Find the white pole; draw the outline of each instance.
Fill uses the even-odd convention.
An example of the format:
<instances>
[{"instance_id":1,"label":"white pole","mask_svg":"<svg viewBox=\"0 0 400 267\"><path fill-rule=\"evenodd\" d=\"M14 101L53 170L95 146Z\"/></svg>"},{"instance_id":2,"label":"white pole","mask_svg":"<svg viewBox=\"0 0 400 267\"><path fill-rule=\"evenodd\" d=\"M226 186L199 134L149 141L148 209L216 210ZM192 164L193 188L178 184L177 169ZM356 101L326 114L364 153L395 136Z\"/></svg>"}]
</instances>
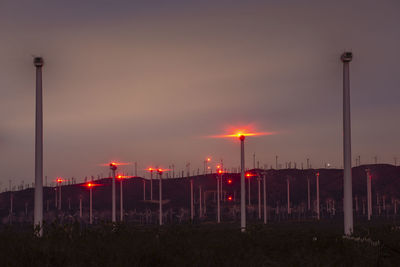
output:
<instances>
[{"instance_id":1,"label":"white pole","mask_svg":"<svg viewBox=\"0 0 400 267\"><path fill-rule=\"evenodd\" d=\"M80 212L79 215L80 213L80 218L82 218L82 196L80 196L79 203Z\"/></svg>"},{"instance_id":2,"label":"white pole","mask_svg":"<svg viewBox=\"0 0 400 267\"><path fill-rule=\"evenodd\" d=\"M219 189L220 185L219 180L220 174L217 174L217 223L220 223L220 195L219 191L220 191Z\"/></svg>"},{"instance_id":3,"label":"white pole","mask_svg":"<svg viewBox=\"0 0 400 267\"><path fill-rule=\"evenodd\" d=\"M56 185L54 189L55 193L55 208L59 207L58 206L57 194L58 195L57 189L58 185Z\"/></svg>"},{"instance_id":4,"label":"white pole","mask_svg":"<svg viewBox=\"0 0 400 267\"><path fill-rule=\"evenodd\" d=\"M11 225L12 223L13 207L13 195L11 190L10 192L10 214L9 221Z\"/></svg>"},{"instance_id":5,"label":"white pole","mask_svg":"<svg viewBox=\"0 0 400 267\"><path fill-rule=\"evenodd\" d=\"M241 231L244 232L245 232L246 228L246 219L245 194L245 168L244 149L244 144L245 136L243 135L240 136L241 146Z\"/></svg>"},{"instance_id":6,"label":"white pole","mask_svg":"<svg viewBox=\"0 0 400 267\"><path fill-rule=\"evenodd\" d=\"M152 183L153 177L153 172L154 171L150 170L150 200L153 200L153 181Z\"/></svg>"},{"instance_id":7,"label":"white pole","mask_svg":"<svg viewBox=\"0 0 400 267\"><path fill-rule=\"evenodd\" d=\"M371 182L371 174L369 169L367 169L367 205L368 217L368 221L372 220L371 219L372 213L372 199Z\"/></svg>"},{"instance_id":8,"label":"white pole","mask_svg":"<svg viewBox=\"0 0 400 267\"><path fill-rule=\"evenodd\" d=\"M291 214L290 203L290 182L288 177L287 180L287 213L288 215Z\"/></svg>"},{"instance_id":9,"label":"white pole","mask_svg":"<svg viewBox=\"0 0 400 267\"><path fill-rule=\"evenodd\" d=\"M90 220L90 224L94 223L93 222L92 209L92 187L90 187L90 212L89 216Z\"/></svg>"},{"instance_id":10,"label":"white pole","mask_svg":"<svg viewBox=\"0 0 400 267\"><path fill-rule=\"evenodd\" d=\"M199 216L201 219L202 215L202 188L203 187L199 186Z\"/></svg>"},{"instance_id":11,"label":"white pole","mask_svg":"<svg viewBox=\"0 0 400 267\"><path fill-rule=\"evenodd\" d=\"M317 219L320 220L320 204L319 187L319 173L316 173L316 192L317 190L316 195L317 195L316 198L317 198L316 203L317 201L316 205L317 215Z\"/></svg>"},{"instance_id":12,"label":"white pole","mask_svg":"<svg viewBox=\"0 0 400 267\"><path fill-rule=\"evenodd\" d=\"M113 168L112 171L112 176L113 174L112 181L112 222L116 222L116 193L115 176L115 169L117 168Z\"/></svg>"},{"instance_id":13,"label":"white pole","mask_svg":"<svg viewBox=\"0 0 400 267\"><path fill-rule=\"evenodd\" d=\"M343 63L343 142L344 176L344 198L343 202L344 208L344 233L347 235L351 235L353 231L352 188L351 160L351 130L350 107L350 88L349 67L349 63L352 59L352 52L346 52L342 54L341 59Z\"/></svg>"},{"instance_id":14,"label":"white pole","mask_svg":"<svg viewBox=\"0 0 400 267\"><path fill-rule=\"evenodd\" d=\"M252 176L249 176L248 179L248 204L250 207L251 203L251 186L250 179L251 181L250 177Z\"/></svg>"},{"instance_id":15,"label":"white pole","mask_svg":"<svg viewBox=\"0 0 400 267\"><path fill-rule=\"evenodd\" d=\"M307 194L308 200L307 198L308 202L307 202L308 204L308 210L309 212L311 207L310 196L310 179L311 178L307 177L307 188L308 196Z\"/></svg>"},{"instance_id":16,"label":"white pole","mask_svg":"<svg viewBox=\"0 0 400 267\"><path fill-rule=\"evenodd\" d=\"M42 91L42 73L43 59L40 57L35 57L34 60L34 65L36 68L36 106L35 129L35 181L34 204L35 202L34 211L34 227L39 229L38 236L42 236L43 232L42 226L43 224L43 109L42 98L43 100Z\"/></svg>"},{"instance_id":17,"label":"white pole","mask_svg":"<svg viewBox=\"0 0 400 267\"><path fill-rule=\"evenodd\" d=\"M121 178L120 181L120 221L123 222L123 211L124 213L123 206L123 178Z\"/></svg>"},{"instance_id":18,"label":"white pole","mask_svg":"<svg viewBox=\"0 0 400 267\"><path fill-rule=\"evenodd\" d=\"M193 203L194 205L193 200L193 179L190 179L190 187L191 197L190 201L191 209L191 219L193 222L194 216L194 207Z\"/></svg>"},{"instance_id":19,"label":"white pole","mask_svg":"<svg viewBox=\"0 0 400 267\"><path fill-rule=\"evenodd\" d=\"M264 177L263 182L263 200L264 216L264 224L268 223L267 222L267 203L266 186L266 174L264 174L263 179Z\"/></svg>"},{"instance_id":20,"label":"white pole","mask_svg":"<svg viewBox=\"0 0 400 267\"><path fill-rule=\"evenodd\" d=\"M146 187L146 183L144 177L143 180L143 199L145 202L146 198L146 193L145 195Z\"/></svg>"},{"instance_id":21,"label":"white pole","mask_svg":"<svg viewBox=\"0 0 400 267\"><path fill-rule=\"evenodd\" d=\"M258 185L258 218L260 221L261 217L261 184L260 186L261 182L261 178L259 174L257 175Z\"/></svg>"},{"instance_id":22,"label":"white pole","mask_svg":"<svg viewBox=\"0 0 400 267\"><path fill-rule=\"evenodd\" d=\"M162 172L159 172L159 224L161 227L162 223Z\"/></svg>"},{"instance_id":23,"label":"white pole","mask_svg":"<svg viewBox=\"0 0 400 267\"><path fill-rule=\"evenodd\" d=\"M58 209L61 210L62 206L62 200L61 202L62 198L62 194L61 190L62 192L61 188L62 190L61 185L61 181L59 184L59 200Z\"/></svg>"}]
</instances>

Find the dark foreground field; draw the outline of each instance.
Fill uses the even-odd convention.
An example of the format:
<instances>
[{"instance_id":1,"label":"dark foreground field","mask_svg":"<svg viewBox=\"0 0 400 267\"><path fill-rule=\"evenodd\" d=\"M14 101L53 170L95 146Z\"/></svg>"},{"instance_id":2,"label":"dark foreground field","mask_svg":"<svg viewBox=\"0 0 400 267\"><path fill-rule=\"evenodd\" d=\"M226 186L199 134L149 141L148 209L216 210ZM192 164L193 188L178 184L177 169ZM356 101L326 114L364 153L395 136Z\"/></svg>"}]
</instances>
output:
<instances>
[{"instance_id":1,"label":"dark foreground field","mask_svg":"<svg viewBox=\"0 0 400 267\"><path fill-rule=\"evenodd\" d=\"M368 238L357 240L343 239L341 224L327 222L318 224L314 222L308 223L294 223L262 225L251 225L246 233L240 233L237 229L237 225L230 224L212 225L180 225L159 227L143 227L127 225L115 225L105 224L84 228L78 224L58 226L54 224L47 227L43 238L36 238L30 228L3 228L0 232L0 266L168 266L334 266L400 266L400 228L393 224L382 223L361 225L356 228L355 236Z\"/></svg>"}]
</instances>

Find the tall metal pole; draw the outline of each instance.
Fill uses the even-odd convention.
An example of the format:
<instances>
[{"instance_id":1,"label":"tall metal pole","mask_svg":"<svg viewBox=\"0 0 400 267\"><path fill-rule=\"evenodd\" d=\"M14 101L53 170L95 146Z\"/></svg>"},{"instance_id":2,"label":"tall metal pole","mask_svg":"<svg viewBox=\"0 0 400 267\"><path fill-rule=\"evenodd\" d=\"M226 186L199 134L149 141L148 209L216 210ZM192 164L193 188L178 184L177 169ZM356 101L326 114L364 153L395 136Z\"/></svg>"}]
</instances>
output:
<instances>
[{"instance_id":1,"label":"tall metal pole","mask_svg":"<svg viewBox=\"0 0 400 267\"><path fill-rule=\"evenodd\" d=\"M290 181L288 176L287 179L287 213L288 215L291 214L290 203Z\"/></svg>"},{"instance_id":2,"label":"tall metal pole","mask_svg":"<svg viewBox=\"0 0 400 267\"><path fill-rule=\"evenodd\" d=\"M307 190L308 194L307 195L308 199L306 200L308 200L307 205L308 203L308 210L309 212L311 207L310 196L310 179L311 178L307 177Z\"/></svg>"},{"instance_id":3,"label":"tall metal pole","mask_svg":"<svg viewBox=\"0 0 400 267\"><path fill-rule=\"evenodd\" d=\"M220 188L219 190L220 186L219 180L220 174L217 174L217 223L220 223L220 192L219 194Z\"/></svg>"},{"instance_id":4,"label":"tall metal pole","mask_svg":"<svg viewBox=\"0 0 400 267\"><path fill-rule=\"evenodd\" d=\"M317 219L320 220L320 203L319 186L319 173L316 173L316 195L317 201L316 199L317 204L316 205L317 215Z\"/></svg>"},{"instance_id":5,"label":"tall metal pole","mask_svg":"<svg viewBox=\"0 0 400 267\"><path fill-rule=\"evenodd\" d=\"M120 220L122 223L123 219L123 212L124 214L123 207L123 178L120 178Z\"/></svg>"},{"instance_id":6,"label":"tall metal pole","mask_svg":"<svg viewBox=\"0 0 400 267\"><path fill-rule=\"evenodd\" d=\"M353 231L352 188L351 160L351 131L350 108L350 88L349 67L349 63L352 59L353 56L351 52L346 52L342 54L341 59L343 63L343 142L344 176L344 199L343 203L344 207L344 233L347 235L351 235Z\"/></svg>"},{"instance_id":7,"label":"tall metal pole","mask_svg":"<svg viewBox=\"0 0 400 267\"><path fill-rule=\"evenodd\" d=\"M241 231L244 232L246 231L246 211L245 200L246 202L245 195L245 168L244 149L244 144L245 136L243 135L240 136L241 148Z\"/></svg>"},{"instance_id":8,"label":"tall metal pole","mask_svg":"<svg viewBox=\"0 0 400 267\"><path fill-rule=\"evenodd\" d=\"M263 177L263 200L264 216L264 224L268 223L267 222L267 203L266 186L266 174L264 174Z\"/></svg>"},{"instance_id":9,"label":"tall metal pole","mask_svg":"<svg viewBox=\"0 0 400 267\"><path fill-rule=\"evenodd\" d=\"M116 222L116 184L115 186L116 172L117 166L113 165L115 164L110 164L110 167L112 171L112 222Z\"/></svg>"},{"instance_id":10,"label":"tall metal pole","mask_svg":"<svg viewBox=\"0 0 400 267\"><path fill-rule=\"evenodd\" d=\"M194 207L193 203L194 205L193 200L193 179L190 179L190 188L191 196L190 200L191 210L191 219L193 222L194 216Z\"/></svg>"},{"instance_id":11,"label":"tall metal pole","mask_svg":"<svg viewBox=\"0 0 400 267\"><path fill-rule=\"evenodd\" d=\"M154 171L150 170L150 200L153 200L153 181L152 183L153 179L153 172Z\"/></svg>"},{"instance_id":12,"label":"tall metal pole","mask_svg":"<svg viewBox=\"0 0 400 267\"><path fill-rule=\"evenodd\" d=\"M258 219L261 219L261 188L260 183L261 185L261 179L260 175L257 175L258 185Z\"/></svg>"},{"instance_id":13,"label":"tall metal pole","mask_svg":"<svg viewBox=\"0 0 400 267\"><path fill-rule=\"evenodd\" d=\"M39 229L38 236L42 236L43 232L42 225L43 227L43 107L42 98L43 100L42 91L42 67L44 62L41 57L34 57L34 65L36 68L36 106L35 129L35 178L34 207L34 227Z\"/></svg>"},{"instance_id":14,"label":"tall metal pole","mask_svg":"<svg viewBox=\"0 0 400 267\"><path fill-rule=\"evenodd\" d=\"M367 169L367 205L368 221L372 220L371 219L372 213L372 199L371 182L371 174L369 169Z\"/></svg>"},{"instance_id":15,"label":"tall metal pole","mask_svg":"<svg viewBox=\"0 0 400 267\"><path fill-rule=\"evenodd\" d=\"M203 217L202 216L202 188L203 187L199 186L199 218Z\"/></svg>"},{"instance_id":16,"label":"tall metal pole","mask_svg":"<svg viewBox=\"0 0 400 267\"><path fill-rule=\"evenodd\" d=\"M89 204L90 208L89 215L90 224L94 223L93 222L93 218L92 207L92 187L90 187L90 206Z\"/></svg>"},{"instance_id":17,"label":"tall metal pole","mask_svg":"<svg viewBox=\"0 0 400 267\"><path fill-rule=\"evenodd\" d=\"M145 202L146 198L146 181L143 177L143 199Z\"/></svg>"},{"instance_id":18,"label":"tall metal pole","mask_svg":"<svg viewBox=\"0 0 400 267\"><path fill-rule=\"evenodd\" d=\"M62 190L61 185L61 181L59 184L59 200L58 209L61 210L62 208L62 195L61 188Z\"/></svg>"},{"instance_id":19,"label":"tall metal pole","mask_svg":"<svg viewBox=\"0 0 400 267\"><path fill-rule=\"evenodd\" d=\"M79 201L79 215L81 219L82 217L82 196L80 196Z\"/></svg>"},{"instance_id":20,"label":"tall metal pole","mask_svg":"<svg viewBox=\"0 0 400 267\"><path fill-rule=\"evenodd\" d=\"M251 181L250 177L252 176L249 176L248 179L248 204L250 207L251 203L251 183L250 179Z\"/></svg>"},{"instance_id":21,"label":"tall metal pole","mask_svg":"<svg viewBox=\"0 0 400 267\"><path fill-rule=\"evenodd\" d=\"M163 224L162 221L162 213L163 215L162 210L162 172L159 172L159 225L161 226Z\"/></svg>"}]
</instances>

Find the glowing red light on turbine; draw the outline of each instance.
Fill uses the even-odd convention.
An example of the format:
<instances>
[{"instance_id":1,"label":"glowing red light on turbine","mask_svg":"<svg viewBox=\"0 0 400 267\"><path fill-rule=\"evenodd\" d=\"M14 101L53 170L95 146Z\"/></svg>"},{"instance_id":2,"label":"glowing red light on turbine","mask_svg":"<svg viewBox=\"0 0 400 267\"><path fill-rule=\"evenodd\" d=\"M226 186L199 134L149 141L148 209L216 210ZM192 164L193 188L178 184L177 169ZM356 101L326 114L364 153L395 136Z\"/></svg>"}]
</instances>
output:
<instances>
[{"instance_id":1,"label":"glowing red light on turbine","mask_svg":"<svg viewBox=\"0 0 400 267\"><path fill-rule=\"evenodd\" d=\"M212 161L210 160L212 159L208 157L206 160L208 162Z\"/></svg>"},{"instance_id":2,"label":"glowing red light on turbine","mask_svg":"<svg viewBox=\"0 0 400 267\"><path fill-rule=\"evenodd\" d=\"M251 173L247 173L244 175L248 178L255 176L255 175Z\"/></svg>"},{"instance_id":3,"label":"glowing red light on turbine","mask_svg":"<svg viewBox=\"0 0 400 267\"><path fill-rule=\"evenodd\" d=\"M90 183L87 183L83 186L86 186L88 188L92 188L96 186L99 186L100 184L93 183L89 182Z\"/></svg>"},{"instance_id":4,"label":"glowing red light on turbine","mask_svg":"<svg viewBox=\"0 0 400 267\"><path fill-rule=\"evenodd\" d=\"M61 178L57 178L56 181L57 183L61 183L65 181L65 180Z\"/></svg>"},{"instance_id":5,"label":"glowing red light on turbine","mask_svg":"<svg viewBox=\"0 0 400 267\"><path fill-rule=\"evenodd\" d=\"M218 173L221 174L223 173L223 170L219 169L218 168Z\"/></svg>"},{"instance_id":6,"label":"glowing red light on turbine","mask_svg":"<svg viewBox=\"0 0 400 267\"><path fill-rule=\"evenodd\" d=\"M228 196L228 201L232 201L233 199L233 197L232 196Z\"/></svg>"},{"instance_id":7,"label":"glowing red light on turbine","mask_svg":"<svg viewBox=\"0 0 400 267\"><path fill-rule=\"evenodd\" d=\"M132 176L121 175L117 175L116 178L121 179L132 178Z\"/></svg>"},{"instance_id":8,"label":"glowing red light on turbine","mask_svg":"<svg viewBox=\"0 0 400 267\"><path fill-rule=\"evenodd\" d=\"M227 180L228 184L232 184L232 180L230 179Z\"/></svg>"},{"instance_id":9,"label":"glowing red light on turbine","mask_svg":"<svg viewBox=\"0 0 400 267\"><path fill-rule=\"evenodd\" d=\"M238 138L241 140L245 138L247 136L254 136L269 135L273 135L277 133L273 132L251 132L247 129L241 129L239 130L233 130L233 133L229 134L221 135L208 136L214 138L224 138L233 137Z\"/></svg>"}]
</instances>

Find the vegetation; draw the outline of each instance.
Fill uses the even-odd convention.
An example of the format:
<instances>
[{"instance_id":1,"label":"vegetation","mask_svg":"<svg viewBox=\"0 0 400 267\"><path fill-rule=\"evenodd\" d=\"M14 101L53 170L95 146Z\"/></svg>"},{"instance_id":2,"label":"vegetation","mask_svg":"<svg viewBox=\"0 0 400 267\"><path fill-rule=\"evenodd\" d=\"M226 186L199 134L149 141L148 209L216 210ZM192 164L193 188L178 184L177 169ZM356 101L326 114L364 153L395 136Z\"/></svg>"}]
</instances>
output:
<instances>
[{"instance_id":1,"label":"vegetation","mask_svg":"<svg viewBox=\"0 0 400 267\"><path fill-rule=\"evenodd\" d=\"M0 266L379 266L400 266L400 227L388 224L364 224L355 229L355 236L366 239L343 239L341 225L335 222L309 223L287 223L263 225L252 223L246 233L241 233L236 224L206 225L167 225L162 227L119 224L115 225L104 223L89 227L76 223L62 225L55 223L46 226L43 237L38 239L30 227L6 227L0 230Z\"/></svg>"}]
</instances>

